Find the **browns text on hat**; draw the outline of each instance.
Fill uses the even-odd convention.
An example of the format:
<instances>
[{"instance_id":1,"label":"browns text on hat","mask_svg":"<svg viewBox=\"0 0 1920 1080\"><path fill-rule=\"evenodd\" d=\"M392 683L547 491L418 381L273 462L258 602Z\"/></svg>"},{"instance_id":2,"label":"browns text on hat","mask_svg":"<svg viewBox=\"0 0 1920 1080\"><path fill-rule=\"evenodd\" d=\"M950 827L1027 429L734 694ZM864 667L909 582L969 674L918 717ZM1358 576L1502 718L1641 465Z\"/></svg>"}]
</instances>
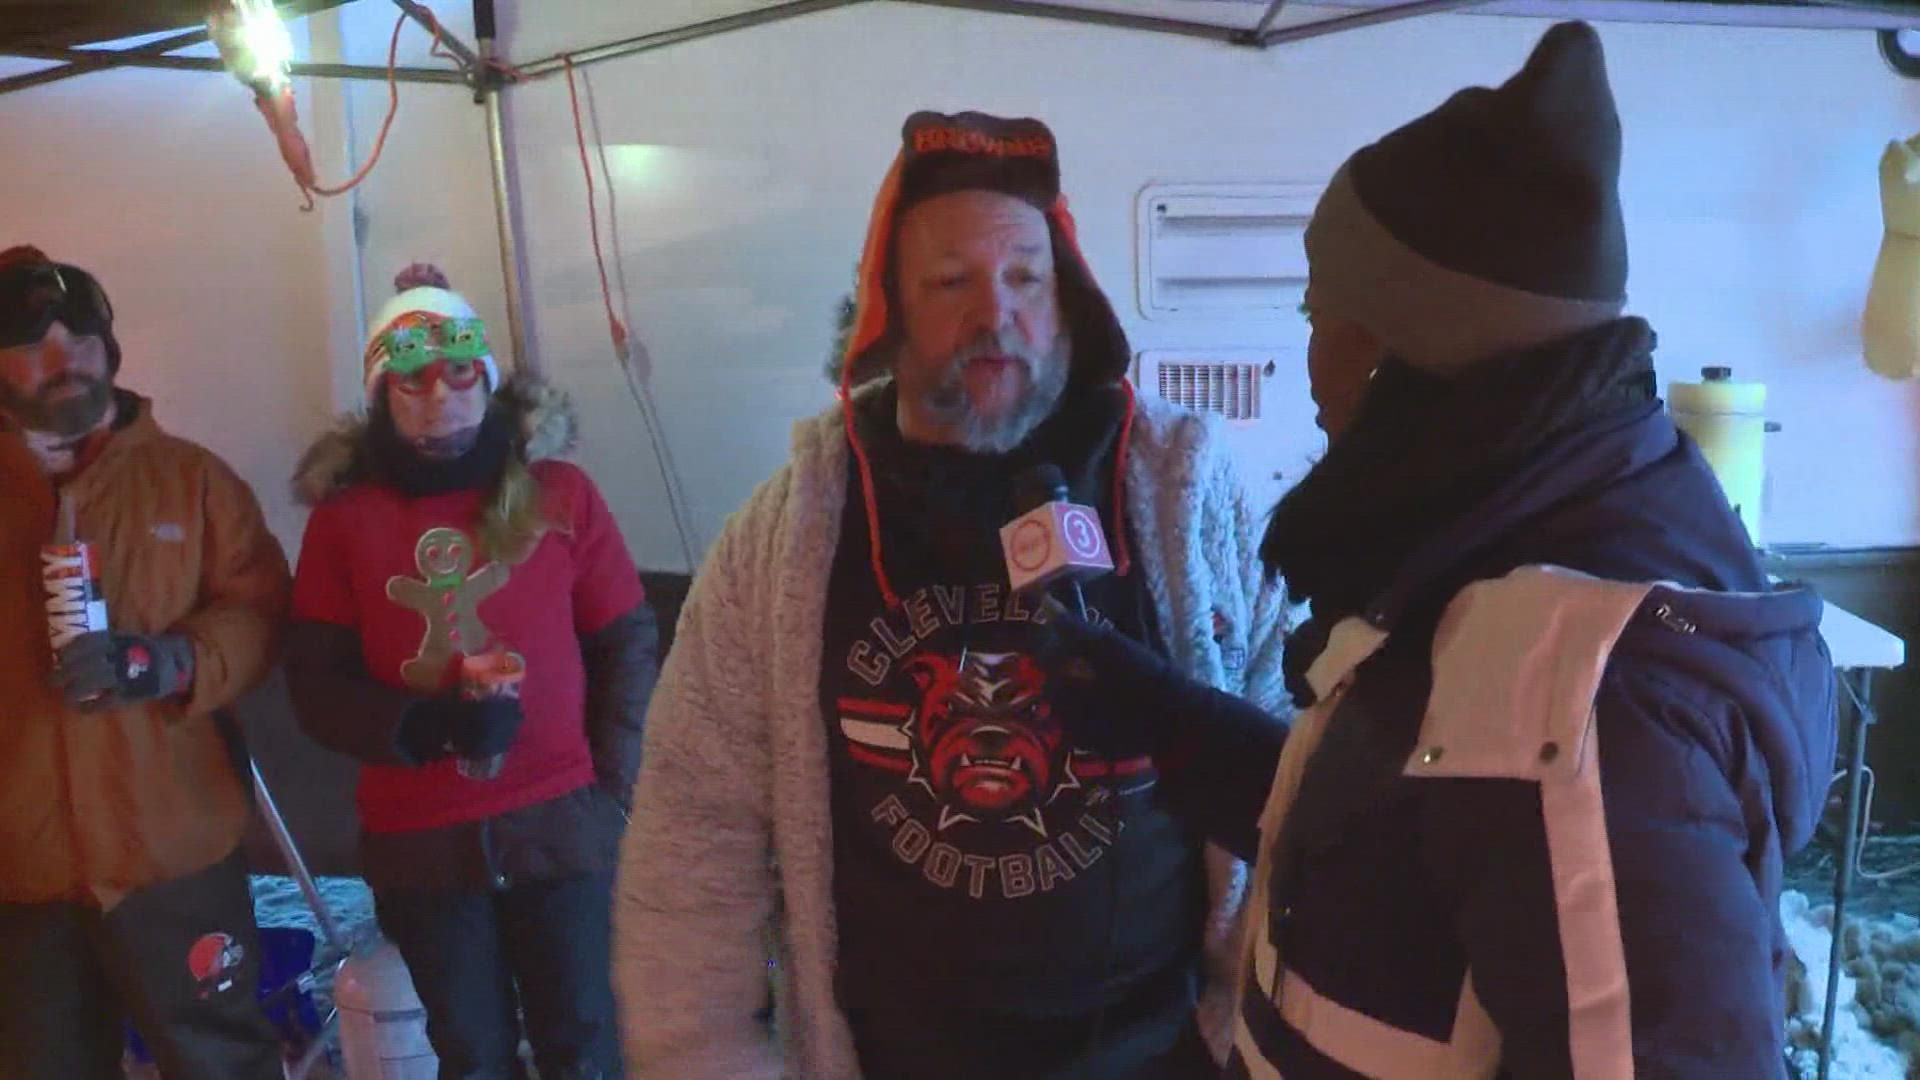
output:
<instances>
[{"instance_id":1,"label":"browns text on hat","mask_svg":"<svg viewBox=\"0 0 1920 1080\"><path fill-rule=\"evenodd\" d=\"M1044 135L1001 137L970 128L939 123L912 131L911 144L916 155L945 150L967 153L1017 157L1051 157L1054 151L1051 139Z\"/></svg>"}]
</instances>

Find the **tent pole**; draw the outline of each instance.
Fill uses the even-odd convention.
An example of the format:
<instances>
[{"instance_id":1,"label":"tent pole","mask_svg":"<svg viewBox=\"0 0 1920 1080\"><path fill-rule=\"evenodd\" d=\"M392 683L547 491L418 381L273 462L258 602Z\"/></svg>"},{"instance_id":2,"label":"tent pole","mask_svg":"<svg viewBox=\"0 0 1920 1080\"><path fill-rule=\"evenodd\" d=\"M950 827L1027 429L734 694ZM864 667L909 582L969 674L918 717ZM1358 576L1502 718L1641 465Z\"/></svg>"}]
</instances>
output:
<instances>
[{"instance_id":1,"label":"tent pole","mask_svg":"<svg viewBox=\"0 0 1920 1080\"><path fill-rule=\"evenodd\" d=\"M208 31L203 29L186 32L125 50L86 50L89 54L86 59L75 60L63 66L0 79L0 94L63 80L72 77L128 64L129 58L164 54L208 40Z\"/></svg>"},{"instance_id":2,"label":"tent pole","mask_svg":"<svg viewBox=\"0 0 1920 1080\"><path fill-rule=\"evenodd\" d=\"M519 66L520 72L529 79L550 75L563 69L569 57L576 66L636 54L729 32L772 23L795 17L863 3L867 0L792 0L788 2L719 18L559 54Z\"/></svg>"},{"instance_id":3,"label":"tent pole","mask_svg":"<svg viewBox=\"0 0 1920 1080\"><path fill-rule=\"evenodd\" d=\"M164 55L138 55L105 53L113 59L111 66L226 73L224 62L220 58ZM389 76L388 67L335 63L296 62L290 65L290 74L295 77L363 79L386 83ZM102 50L53 48L25 45L0 45L0 55L39 60L86 63L102 59ZM466 74L457 70L400 67L392 73L398 81L451 84L466 84Z\"/></svg>"},{"instance_id":4,"label":"tent pole","mask_svg":"<svg viewBox=\"0 0 1920 1080\"><path fill-rule=\"evenodd\" d=\"M1255 42L1246 31L1232 26L1077 7L1058 3L1029 2L1025 0L905 0L911 3L932 6L1047 19L1201 38L1237 45L1251 45Z\"/></svg>"},{"instance_id":5,"label":"tent pole","mask_svg":"<svg viewBox=\"0 0 1920 1080\"><path fill-rule=\"evenodd\" d=\"M1475 7L1488 0L1412 0L1407 2L1362 11L1285 28L1268 30L1257 36L1257 44L1262 48L1398 21L1418 16Z\"/></svg>"},{"instance_id":6,"label":"tent pole","mask_svg":"<svg viewBox=\"0 0 1920 1080\"><path fill-rule=\"evenodd\" d=\"M459 40L457 36L441 27L429 10L415 0L394 0L395 4L412 20L432 34L470 70L478 70L482 64L473 49Z\"/></svg>"},{"instance_id":7,"label":"tent pole","mask_svg":"<svg viewBox=\"0 0 1920 1080\"><path fill-rule=\"evenodd\" d=\"M485 113L509 338L514 369L536 374L541 370L538 360L528 348L523 316L517 219L505 150L506 134L500 91L502 79L489 63L495 58L496 25L493 0L474 0L474 17L480 59L474 70L476 96Z\"/></svg>"},{"instance_id":8,"label":"tent pole","mask_svg":"<svg viewBox=\"0 0 1920 1080\"><path fill-rule=\"evenodd\" d=\"M1282 13L1288 0L1271 0L1270 5L1257 24L1250 32L1250 39L1257 44L1272 28Z\"/></svg>"}]
</instances>

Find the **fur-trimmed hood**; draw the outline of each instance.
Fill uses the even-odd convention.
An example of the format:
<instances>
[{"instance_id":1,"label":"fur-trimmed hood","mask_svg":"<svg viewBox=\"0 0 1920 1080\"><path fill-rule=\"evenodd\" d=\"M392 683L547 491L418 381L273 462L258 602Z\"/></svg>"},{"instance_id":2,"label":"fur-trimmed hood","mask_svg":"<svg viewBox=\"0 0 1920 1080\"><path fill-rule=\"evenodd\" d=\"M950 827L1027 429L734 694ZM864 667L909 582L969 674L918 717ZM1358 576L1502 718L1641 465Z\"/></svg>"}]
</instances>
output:
<instances>
[{"instance_id":1,"label":"fur-trimmed hood","mask_svg":"<svg viewBox=\"0 0 1920 1080\"><path fill-rule=\"evenodd\" d=\"M516 452L525 463L567 456L577 443L577 416L566 392L535 375L519 373L506 380L493 396L490 408L507 411L517 422ZM362 411L344 416L309 447L297 467L292 484L296 502L313 507L348 488L371 479L375 473L367 440L368 415Z\"/></svg>"}]
</instances>

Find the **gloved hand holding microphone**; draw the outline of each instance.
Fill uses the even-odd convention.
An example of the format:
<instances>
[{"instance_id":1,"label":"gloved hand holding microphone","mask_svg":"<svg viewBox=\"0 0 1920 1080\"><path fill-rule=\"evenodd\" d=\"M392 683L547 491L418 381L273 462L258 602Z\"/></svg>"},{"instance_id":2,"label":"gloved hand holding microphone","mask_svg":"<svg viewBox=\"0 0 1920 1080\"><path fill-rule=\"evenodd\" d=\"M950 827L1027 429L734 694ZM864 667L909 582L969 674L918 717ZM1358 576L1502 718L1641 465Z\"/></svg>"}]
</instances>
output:
<instances>
[{"instance_id":1,"label":"gloved hand holding microphone","mask_svg":"<svg viewBox=\"0 0 1920 1080\"><path fill-rule=\"evenodd\" d=\"M1089 508L1071 503L1059 469L1043 465L1023 474L1016 489L1017 518L1001 531L1011 588L1031 594L1046 613L1052 643L1041 660L1060 681L1060 711L1074 745L1116 762L1145 755L1153 759L1158 776L1156 798L1200 831L1243 858L1251 857L1257 842L1257 823L1288 729L1283 721L1248 701L1186 676L1161 654L1112 627L1099 624L1086 609L1079 582L1113 569L1098 516ZM1074 600L1064 604L1049 586L1068 581Z\"/></svg>"},{"instance_id":2,"label":"gloved hand holding microphone","mask_svg":"<svg viewBox=\"0 0 1920 1080\"><path fill-rule=\"evenodd\" d=\"M1063 474L1057 466L1046 464L1030 468L1015 479L1014 502L1018 516L1000 531L1010 588L1027 594L1044 610L1052 631L1048 651L1039 658L1061 681L1062 714L1075 745L1112 760L1124 760L1154 753L1150 729L1190 684L1164 657L1116 629L1098 624L1087 609L1080 582L1109 573L1114 568L1099 515L1091 508L1071 502ZM1056 593L1063 582L1070 591L1072 602L1063 602Z\"/></svg>"}]
</instances>

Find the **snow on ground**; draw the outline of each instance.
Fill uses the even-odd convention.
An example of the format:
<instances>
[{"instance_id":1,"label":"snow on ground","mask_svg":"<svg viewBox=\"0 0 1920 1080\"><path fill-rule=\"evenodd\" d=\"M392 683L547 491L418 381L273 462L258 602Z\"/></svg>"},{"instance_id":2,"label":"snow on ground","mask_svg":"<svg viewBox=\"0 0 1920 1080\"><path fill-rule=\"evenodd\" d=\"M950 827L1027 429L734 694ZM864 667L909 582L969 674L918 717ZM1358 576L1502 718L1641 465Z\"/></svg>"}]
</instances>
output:
<instances>
[{"instance_id":1,"label":"snow on ground","mask_svg":"<svg viewBox=\"0 0 1920 1080\"><path fill-rule=\"evenodd\" d=\"M342 950L328 950L319 922L291 877L261 875L252 878L256 917L261 926L298 927L313 933L318 943L315 960L322 965L318 975L320 984L315 991L323 1017L330 997L334 963L343 957ZM329 908L341 935L343 950L349 950L368 941L379 932L374 920L372 895L360 878L323 878L315 882L323 902Z\"/></svg>"},{"instance_id":2,"label":"snow on ground","mask_svg":"<svg viewBox=\"0 0 1920 1080\"><path fill-rule=\"evenodd\" d=\"M1850 914L1842 941L1843 948L1831 1080L1909 1080L1920 1077L1920 920L1910 913L1857 918ZM1794 1073L1805 1080L1815 1078L1832 936L1832 903L1814 906L1805 894L1791 889L1782 895L1781 913L1794 957L1789 964L1787 1037Z\"/></svg>"},{"instance_id":3,"label":"snow on ground","mask_svg":"<svg viewBox=\"0 0 1920 1080\"><path fill-rule=\"evenodd\" d=\"M359 878L319 878L315 884L325 906L329 909L340 936L340 948L328 948L318 920L293 879L285 876L255 876L252 881L256 915L260 925L298 927L313 933L317 941L314 998L317 1016L324 1019L330 1010L332 985L338 962L352 949L370 943L379 933L374 920L372 894ZM327 1054L318 1061L308 1080L332 1080L343 1076L336 1032Z\"/></svg>"}]
</instances>

